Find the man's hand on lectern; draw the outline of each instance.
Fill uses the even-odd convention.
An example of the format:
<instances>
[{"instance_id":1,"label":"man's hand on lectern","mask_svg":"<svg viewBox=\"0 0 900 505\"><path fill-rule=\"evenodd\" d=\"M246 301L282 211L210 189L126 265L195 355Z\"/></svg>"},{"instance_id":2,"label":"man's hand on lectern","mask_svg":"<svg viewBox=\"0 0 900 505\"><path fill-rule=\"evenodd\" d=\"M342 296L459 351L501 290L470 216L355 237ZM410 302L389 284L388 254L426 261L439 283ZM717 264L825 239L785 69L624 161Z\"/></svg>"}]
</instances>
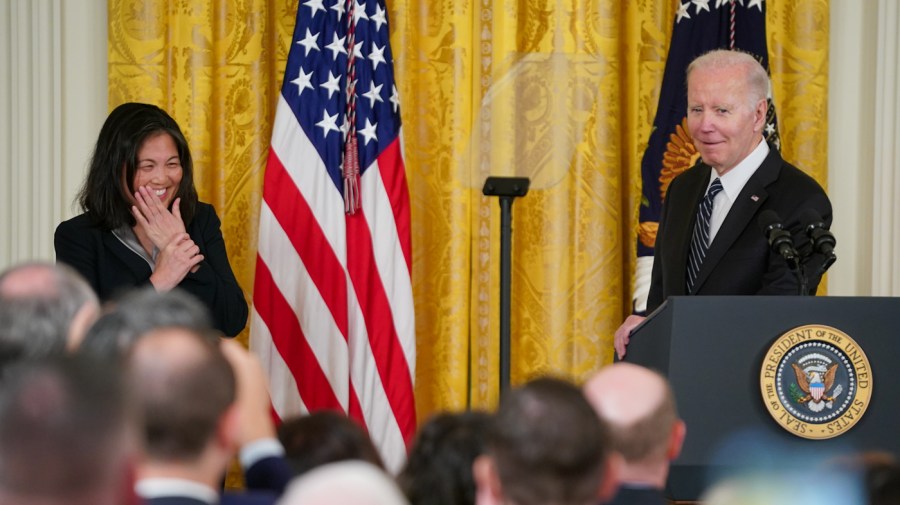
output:
<instances>
[{"instance_id":1,"label":"man's hand on lectern","mask_svg":"<svg viewBox=\"0 0 900 505\"><path fill-rule=\"evenodd\" d=\"M617 355L620 360L626 355L626 348L629 342L631 331L645 319L645 316L629 315L622 324L616 331L614 335L614 344Z\"/></svg>"}]
</instances>

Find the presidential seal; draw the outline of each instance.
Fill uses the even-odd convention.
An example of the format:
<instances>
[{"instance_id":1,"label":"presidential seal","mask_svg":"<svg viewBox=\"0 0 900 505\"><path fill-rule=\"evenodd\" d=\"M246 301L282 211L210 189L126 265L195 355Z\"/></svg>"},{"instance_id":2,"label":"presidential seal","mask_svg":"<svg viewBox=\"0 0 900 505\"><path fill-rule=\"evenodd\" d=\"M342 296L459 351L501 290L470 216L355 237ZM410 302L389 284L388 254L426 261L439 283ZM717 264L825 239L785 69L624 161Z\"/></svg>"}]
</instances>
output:
<instances>
[{"instance_id":1,"label":"presidential seal","mask_svg":"<svg viewBox=\"0 0 900 505\"><path fill-rule=\"evenodd\" d=\"M862 349L850 336L839 330L825 325L807 325L790 330L776 339L764 357L760 374L761 394L767 409L778 424L794 435L810 439L825 439L839 436L855 425L864 414L870 402L873 380L869 361Z\"/></svg>"}]
</instances>

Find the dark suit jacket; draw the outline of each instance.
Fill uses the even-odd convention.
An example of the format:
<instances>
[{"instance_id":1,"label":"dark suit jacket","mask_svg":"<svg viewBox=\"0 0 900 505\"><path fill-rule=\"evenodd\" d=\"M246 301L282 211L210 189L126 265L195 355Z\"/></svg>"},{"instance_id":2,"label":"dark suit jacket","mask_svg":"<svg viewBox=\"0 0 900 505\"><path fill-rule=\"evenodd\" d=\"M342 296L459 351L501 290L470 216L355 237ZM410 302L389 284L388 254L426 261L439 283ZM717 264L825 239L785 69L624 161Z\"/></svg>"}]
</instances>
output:
<instances>
[{"instance_id":1,"label":"dark suit jacket","mask_svg":"<svg viewBox=\"0 0 900 505\"><path fill-rule=\"evenodd\" d=\"M230 493L226 492L221 497L219 505L271 505L276 503L277 498L275 494L253 493ZM204 501L182 496L167 496L143 500L144 505L209 505Z\"/></svg>"},{"instance_id":2,"label":"dark suit jacket","mask_svg":"<svg viewBox=\"0 0 900 505\"><path fill-rule=\"evenodd\" d=\"M622 484L614 498L605 505L667 505L669 502L665 497L661 489L638 487L634 487L630 486L626 483Z\"/></svg>"},{"instance_id":3,"label":"dark suit jacket","mask_svg":"<svg viewBox=\"0 0 900 505\"><path fill-rule=\"evenodd\" d=\"M287 460L282 456L271 456L259 460L244 471L245 486L248 490L273 492L279 495L283 494L287 486L294 476L294 472Z\"/></svg>"},{"instance_id":4,"label":"dark suit jacket","mask_svg":"<svg viewBox=\"0 0 900 505\"><path fill-rule=\"evenodd\" d=\"M123 244L111 232L98 228L88 214L82 214L59 224L55 234L55 246L57 261L70 265L83 275L103 302L110 299L127 289L148 284L151 270L146 261ZM187 227L187 232L199 248L204 259L195 273L189 273L182 281L178 287L194 295L209 308L215 327L228 336L235 336L243 329L247 321L248 309L243 293L234 276L228 260L218 218L211 205L198 202L193 220Z\"/></svg>"},{"instance_id":5,"label":"dark suit jacket","mask_svg":"<svg viewBox=\"0 0 900 505\"><path fill-rule=\"evenodd\" d=\"M813 179L782 159L778 151L772 147L768 155L743 188L710 246L695 283L693 295L789 295L798 293L798 279L781 256L771 252L766 238L757 221L760 212L769 208L778 214L786 230L790 231L796 247L802 253L811 249L798 217L804 209L814 209L822 216L827 226L831 225L832 211L830 201L821 186ZM648 312L654 310L669 296L686 294L686 266L696 212L709 184L711 167L700 163L674 179L670 185L663 205L655 248L650 290L648 298ZM814 274L826 258L814 253L805 267L810 275L809 286L813 293L821 277Z\"/></svg>"}]
</instances>

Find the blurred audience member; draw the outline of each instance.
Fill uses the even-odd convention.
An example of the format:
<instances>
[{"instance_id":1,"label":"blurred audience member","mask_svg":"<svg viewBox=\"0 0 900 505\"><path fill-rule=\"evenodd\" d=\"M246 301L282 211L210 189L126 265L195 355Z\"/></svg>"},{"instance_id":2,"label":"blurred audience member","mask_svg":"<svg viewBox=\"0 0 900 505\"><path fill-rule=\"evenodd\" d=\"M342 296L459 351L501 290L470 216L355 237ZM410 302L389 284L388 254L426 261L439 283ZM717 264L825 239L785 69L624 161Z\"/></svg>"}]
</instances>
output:
<instances>
[{"instance_id":1,"label":"blurred audience member","mask_svg":"<svg viewBox=\"0 0 900 505\"><path fill-rule=\"evenodd\" d=\"M588 380L583 389L588 400L610 429L612 437L612 446L624 459L619 490L610 504L619 505L631 504L662 505L667 503L664 493L670 464L680 453L686 430L684 422L679 419L672 390L665 377L649 369L629 363L621 362L605 367Z\"/></svg>"},{"instance_id":2,"label":"blurred audience member","mask_svg":"<svg viewBox=\"0 0 900 505\"><path fill-rule=\"evenodd\" d=\"M413 444L405 467L398 477L398 483L412 505L474 505L476 488L472 470L474 460L485 452L485 434L490 418L485 412L470 411L457 413L445 413L434 416L420 428Z\"/></svg>"},{"instance_id":3,"label":"blurred audience member","mask_svg":"<svg viewBox=\"0 0 900 505\"><path fill-rule=\"evenodd\" d=\"M207 308L193 296L177 288L166 292L157 292L153 287L145 287L129 291L111 303L107 309L87 332L80 348L82 352L105 358L118 358L124 355L139 336L153 329L172 326L183 327L202 332L208 332L213 327Z\"/></svg>"},{"instance_id":4,"label":"blurred audience member","mask_svg":"<svg viewBox=\"0 0 900 505\"><path fill-rule=\"evenodd\" d=\"M380 468L370 463L362 461L342 461L321 466L313 469L294 480L290 485L278 505L407 505L406 500L392 479Z\"/></svg>"},{"instance_id":5,"label":"blurred audience member","mask_svg":"<svg viewBox=\"0 0 900 505\"><path fill-rule=\"evenodd\" d=\"M346 460L364 460L383 469L383 464L374 445L366 432L362 427L342 413L331 411L318 411L307 415L294 417L285 420L278 428L278 437L284 447L286 458L297 476L321 465Z\"/></svg>"},{"instance_id":6,"label":"blurred audience member","mask_svg":"<svg viewBox=\"0 0 900 505\"><path fill-rule=\"evenodd\" d=\"M201 503L274 503L275 493L227 493L220 497L218 490L229 461L248 440L259 440L260 431L274 437L274 428L268 414L268 403L264 379L247 376L262 368L252 369L253 358L237 343L232 341L214 342L199 332L186 328L171 327L154 330L142 336L133 344L128 359L129 374L136 388L138 401L145 418L145 434L146 456L140 468L137 490L148 504Z\"/></svg>"},{"instance_id":7,"label":"blurred audience member","mask_svg":"<svg viewBox=\"0 0 900 505\"><path fill-rule=\"evenodd\" d=\"M129 402L120 372L110 364L87 360L83 357L61 355L22 362L10 367L0 391L0 505L129 505L141 503L134 492L135 469L140 455L138 430L139 422L133 407Z\"/></svg>"},{"instance_id":8,"label":"blurred audience member","mask_svg":"<svg viewBox=\"0 0 900 505\"><path fill-rule=\"evenodd\" d=\"M604 501L611 497L617 487L618 456L612 453L609 433L580 390L569 382L543 377L504 394L488 428L486 454L477 458L474 467L477 490L476 502L480 505L508 504L513 505L586 505Z\"/></svg>"},{"instance_id":9,"label":"blurred audience member","mask_svg":"<svg viewBox=\"0 0 900 505\"><path fill-rule=\"evenodd\" d=\"M98 300L92 289L82 277L70 267L40 262L28 262L9 268L0 275L0 353L32 357L64 352L78 347L87 329L97 318L99 311Z\"/></svg>"},{"instance_id":10,"label":"blurred audience member","mask_svg":"<svg viewBox=\"0 0 900 505\"><path fill-rule=\"evenodd\" d=\"M893 505L900 504L900 466L891 453L871 451L838 458L825 465L826 470L836 471L842 473L852 473L858 475L864 486L869 505Z\"/></svg>"}]
</instances>

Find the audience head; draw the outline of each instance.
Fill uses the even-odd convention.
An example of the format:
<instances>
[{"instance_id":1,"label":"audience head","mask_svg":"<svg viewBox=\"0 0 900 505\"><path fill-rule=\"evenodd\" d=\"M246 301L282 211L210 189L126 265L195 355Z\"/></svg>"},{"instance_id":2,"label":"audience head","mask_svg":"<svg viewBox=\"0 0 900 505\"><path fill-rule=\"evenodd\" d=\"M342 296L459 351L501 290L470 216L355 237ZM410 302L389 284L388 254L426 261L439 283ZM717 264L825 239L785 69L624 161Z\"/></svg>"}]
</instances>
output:
<instances>
[{"instance_id":1,"label":"audience head","mask_svg":"<svg viewBox=\"0 0 900 505\"><path fill-rule=\"evenodd\" d=\"M398 477L398 483L412 505L474 505L476 488L472 468L475 459L485 452L485 434L491 418L485 412L470 411L457 413L445 413L434 416L420 428L412 445L405 468Z\"/></svg>"},{"instance_id":2,"label":"audience head","mask_svg":"<svg viewBox=\"0 0 900 505\"><path fill-rule=\"evenodd\" d=\"M342 461L328 464L318 467L298 477L291 483L277 504L281 505L406 505L407 502L391 477L378 467L370 463L362 461Z\"/></svg>"},{"instance_id":3,"label":"audience head","mask_svg":"<svg viewBox=\"0 0 900 505\"><path fill-rule=\"evenodd\" d=\"M885 452L869 451L836 458L825 465L825 470L846 474L850 473L858 476L863 485L867 499L868 505L892 505L900 503L900 466L893 455Z\"/></svg>"},{"instance_id":4,"label":"audience head","mask_svg":"<svg viewBox=\"0 0 900 505\"><path fill-rule=\"evenodd\" d=\"M78 197L81 206L102 229L111 230L124 226L134 226L135 222L130 210L136 189L135 182L139 177L139 153L147 141L154 141L159 135L166 135L173 143L179 159L180 169L178 189L172 194L166 196L166 202L170 204L177 198L181 198L180 207L182 217L186 224L192 220L197 200L197 194L193 181L192 159L187 141L176 121L163 110L154 105L139 103L123 103L110 113L101 129L90 164L88 175Z\"/></svg>"},{"instance_id":5,"label":"audience head","mask_svg":"<svg viewBox=\"0 0 900 505\"><path fill-rule=\"evenodd\" d=\"M188 293L177 288L166 292L157 292L152 286L127 292L115 302L111 306L88 331L80 348L82 352L105 358L117 358L123 356L140 336L154 329L173 326L188 328L200 332L211 331L211 320L207 308L198 300Z\"/></svg>"},{"instance_id":6,"label":"audience head","mask_svg":"<svg viewBox=\"0 0 900 505\"><path fill-rule=\"evenodd\" d=\"M189 463L210 457L226 462L235 449L237 424L236 414L232 408L236 397L236 384L234 372L216 340L194 330L178 327L153 329L134 342L127 359L128 371L145 424L145 451L149 460L165 463L183 462Z\"/></svg>"},{"instance_id":7,"label":"audience head","mask_svg":"<svg viewBox=\"0 0 900 505\"><path fill-rule=\"evenodd\" d=\"M306 415L286 419L278 428L278 437L284 447L286 458L291 465L296 475L300 475L314 468L326 464L346 460L364 460L383 469L383 464L374 445L365 430L354 421L339 412L323 410Z\"/></svg>"},{"instance_id":8,"label":"audience head","mask_svg":"<svg viewBox=\"0 0 900 505\"><path fill-rule=\"evenodd\" d=\"M664 487L670 461L676 458L680 452L686 431L684 423L678 417L674 394L666 378L654 371L631 363L619 362L605 367L588 380L583 389L586 397L602 420L606 422L612 436L612 446L624 459L622 482L647 484L660 488Z\"/></svg>"},{"instance_id":9,"label":"audience head","mask_svg":"<svg viewBox=\"0 0 900 505\"><path fill-rule=\"evenodd\" d=\"M617 459L611 455L608 431L578 388L563 380L543 378L528 383L504 394L487 432L487 453L476 460L474 472L478 488L478 504L509 503L516 505L583 505L596 503L609 497L616 488Z\"/></svg>"},{"instance_id":10,"label":"audience head","mask_svg":"<svg viewBox=\"0 0 900 505\"><path fill-rule=\"evenodd\" d=\"M766 71L752 55L738 51L716 50L700 56L689 65L687 71L687 125L694 144L705 163L715 169L720 176L732 169L755 149L763 138L763 130L767 122L769 80Z\"/></svg>"},{"instance_id":11,"label":"audience head","mask_svg":"<svg viewBox=\"0 0 900 505\"><path fill-rule=\"evenodd\" d=\"M869 501L869 505L895 505L900 503L900 465L895 461L888 462L884 461L879 463L874 462L870 463L866 466L864 475L867 493Z\"/></svg>"},{"instance_id":12,"label":"audience head","mask_svg":"<svg viewBox=\"0 0 900 505\"><path fill-rule=\"evenodd\" d=\"M64 352L78 346L88 328L98 316L99 302L90 285L76 272L66 265L38 262L29 262L12 267L0 274L0 346L8 353L31 357Z\"/></svg>"},{"instance_id":13,"label":"audience head","mask_svg":"<svg viewBox=\"0 0 900 505\"><path fill-rule=\"evenodd\" d=\"M133 487L135 466L139 455L138 418L133 407L129 402L120 371L111 364L90 360L80 356L59 355L17 363L9 369L0 392L0 505L58 504L77 505L118 505L136 503Z\"/></svg>"}]
</instances>

